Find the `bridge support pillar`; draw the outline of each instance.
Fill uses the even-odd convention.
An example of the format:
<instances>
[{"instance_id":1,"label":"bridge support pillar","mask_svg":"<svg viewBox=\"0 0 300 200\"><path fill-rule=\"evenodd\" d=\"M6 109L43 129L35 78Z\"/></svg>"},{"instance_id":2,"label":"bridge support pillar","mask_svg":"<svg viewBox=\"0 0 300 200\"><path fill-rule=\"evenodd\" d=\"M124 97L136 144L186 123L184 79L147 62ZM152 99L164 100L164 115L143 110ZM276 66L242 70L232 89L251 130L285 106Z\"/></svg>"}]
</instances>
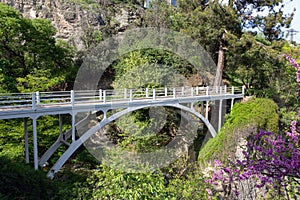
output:
<instances>
[{"instance_id":1,"label":"bridge support pillar","mask_svg":"<svg viewBox=\"0 0 300 200\"><path fill-rule=\"evenodd\" d=\"M61 137L63 133L62 128L62 117L60 113L59 115L59 125L60 135Z\"/></svg>"},{"instance_id":2,"label":"bridge support pillar","mask_svg":"<svg viewBox=\"0 0 300 200\"><path fill-rule=\"evenodd\" d=\"M34 154L34 167L36 171L38 168L38 150L37 135L37 118L33 118L32 121L33 136L33 140Z\"/></svg>"},{"instance_id":3,"label":"bridge support pillar","mask_svg":"<svg viewBox=\"0 0 300 200\"><path fill-rule=\"evenodd\" d=\"M218 133L220 131L222 122L222 101L224 100L220 100L219 107L219 114L218 129Z\"/></svg>"},{"instance_id":4,"label":"bridge support pillar","mask_svg":"<svg viewBox=\"0 0 300 200\"><path fill-rule=\"evenodd\" d=\"M234 102L234 98L232 98L231 103L231 110L232 110ZM231 90L233 96L234 94L234 86L232 86L232 92Z\"/></svg>"},{"instance_id":5,"label":"bridge support pillar","mask_svg":"<svg viewBox=\"0 0 300 200\"><path fill-rule=\"evenodd\" d=\"M206 107L205 114L205 118L208 119L208 113L209 101L206 101Z\"/></svg>"},{"instance_id":6,"label":"bridge support pillar","mask_svg":"<svg viewBox=\"0 0 300 200\"><path fill-rule=\"evenodd\" d=\"M230 113L232 110L234 102L234 98L232 98L231 100L231 104Z\"/></svg>"},{"instance_id":7,"label":"bridge support pillar","mask_svg":"<svg viewBox=\"0 0 300 200\"><path fill-rule=\"evenodd\" d=\"M74 112L72 112L71 116L72 114L72 142L74 142L76 138L75 137L75 117L76 113Z\"/></svg>"},{"instance_id":8,"label":"bridge support pillar","mask_svg":"<svg viewBox=\"0 0 300 200\"><path fill-rule=\"evenodd\" d=\"M29 163L29 152L28 137L28 119L26 118L24 118L24 134L25 150L25 159L26 163Z\"/></svg>"}]
</instances>

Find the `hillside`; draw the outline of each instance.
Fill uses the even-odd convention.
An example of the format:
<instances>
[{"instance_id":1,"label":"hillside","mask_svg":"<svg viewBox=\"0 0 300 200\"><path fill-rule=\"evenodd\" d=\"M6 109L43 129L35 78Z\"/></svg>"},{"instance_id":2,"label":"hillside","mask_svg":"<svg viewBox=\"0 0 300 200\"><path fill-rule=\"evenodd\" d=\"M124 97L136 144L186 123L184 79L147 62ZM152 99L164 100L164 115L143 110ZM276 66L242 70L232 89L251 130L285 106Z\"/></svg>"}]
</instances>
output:
<instances>
[{"instance_id":1,"label":"hillside","mask_svg":"<svg viewBox=\"0 0 300 200\"><path fill-rule=\"evenodd\" d=\"M69 1L61 0L54 1L48 0L37 0L33 1L25 0L1 0L1 2L11 6L20 12L25 17L33 19L38 18L50 19L53 25L57 29L56 38L60 38L65 40L77 47L78 50L83 50L89 47L88 44L94 38L90 38L98 31L101 31L103 35L109 34L105 36L122 32L133 24L136 25L141 23L141 17L144 12L144 8L138 3L132 3L128 4L115 1L89 1L73 0Z\"/></svg>"},{"instance_id":2,"label":"hillside","mask_svg":"<svg viewBox=\"0 0 300 200\"><path fill-rule=\"evenodd\" d=\"M239 170L232 171L231 180L246 179L254 175L261 179L264 189L268 189L268 196L264 199L289 198L298 194L297 185L300 179L299 170L299 133L300 112L299 81L300 45L284 40L284 30L290 26L294 13L284 14L280 9L287 4L282 0L249 0L224 2L209 0L177 0L176 8L165 1L153 1L146 10L141 0L60 0L56 1L44 0L0 0L0 90L2 101L6 106L7 95L12 93L18 97L19 93L26 93L29 97L32 92L64 92L74 89L77 84L86 90L91 84L93 90L104 89L121 89L122 95L125 88L148 88L152 91L166 87L199 86L216 86L225 85L228 92L232 86L244 86L246 98L242 103L236 101L231 111L230 99L225 103L221 114L228 113L223 127L216 137L201 145L209 136L207 129L201 121L179 109L168 108L139 109L113 121L95 134L106 137L117 149L108 153L118 158L103 160L94 158L85 147L81 145L52 180L46 178L46 173L66 150L71 139L61 142L61 146L42 168L37 171L33 170L33 156L30 152L30 164L24 164L25 141L24 137L25 121L21 119L0 120L0 199L207 199L213 191L214 198L241 199L256 199L250 194L257 182L247 189L241 187L231 188L234 184L222 184L223 190L209 183L209 179L221 179L212 163L217 159L222 160L226 174L236 159L246 155L253 160L238 161ZM195 140L182 148L181 157L171 164L149 172L148 163L142 166L147 173L133 173L127 167L117 168L119 151L129 153L122 159L131 164L130 154L145 154L164 149L173 139L184 138L195 129ZM38 154L39 159L58 138L61 130L66 133L72 125L72 116L66 115L39 116L37 120ZM205 115L213 124L217 124L220 113L218 107L221 103L210 100L191 104L176 102ZM92 128L105 117L103 111L96 111L91 120L82 127L76 127L85 131ZM259 145L254 151L244 147L252 143L254 138L261 138ZM276 171L268 177L266 173L264 160L270 161L270 167ZM29 135L29 151L33 152L33 134ZM117 113L107 105L107 117ZM32 133L33 123L28 119L28 132ZM267 15L251 15L267 9ZM86 72L84 79L80 79L81 71ZM276 170L278 165L285 169L281 172ZM261 166L248 166L259 162ZM259 131L262 128L272 132ZM274 157L267 160L268 154ZM257 133L266 135L256 137ZM185 92L177 90L178 94Z\"/></svg>"}]
</instances>

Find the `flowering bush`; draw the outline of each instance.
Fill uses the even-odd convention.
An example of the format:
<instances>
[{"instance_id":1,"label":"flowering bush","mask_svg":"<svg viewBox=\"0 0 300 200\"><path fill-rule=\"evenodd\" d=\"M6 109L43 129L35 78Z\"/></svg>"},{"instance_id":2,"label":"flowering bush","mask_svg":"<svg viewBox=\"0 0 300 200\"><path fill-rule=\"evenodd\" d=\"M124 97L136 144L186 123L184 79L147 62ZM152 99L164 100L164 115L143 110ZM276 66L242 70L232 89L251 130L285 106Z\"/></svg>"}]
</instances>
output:
<instances>
[{"instance_id":1,"label":"flowering bush","mask_svg":"<svg viewBox=\"0 0 300 200\"><path fill-rule=\"evenodd\" d=\"M238 159L233 162L231 162L229 167L225 167L220 161L216 160L214 165L219 169L214 173L212 178L205 181L215 186L221 184L228 194L233 190L238 197L239 194L238 183L251 178L257 178L256 187L259 188L266 186L272 186L280 194L289 195L287 191L293 191L295 196L300 194L300 155L299 134L297 131L296 121L292 121L290 130L283 136L280 135L276 137L273 133L262 130L253 137L247 144L247 151L243 151L244 159L240 160ZM212 190L207 189L209 195L212 196ZM295 183L295 188L292 184Z\"/></svg>"},{"instance_id":2,"label":"flowering bush","mask_svg":"<svg viewBox=\"0 0 300 200\"><path fill-rule=\"evenodd\" d=\"M296 75L298 84L300 81L300 69L299 65L295 59L290 56L286 54L284 55L285 57L289 62L296 70Z\"/></svg>"}]
</instances>

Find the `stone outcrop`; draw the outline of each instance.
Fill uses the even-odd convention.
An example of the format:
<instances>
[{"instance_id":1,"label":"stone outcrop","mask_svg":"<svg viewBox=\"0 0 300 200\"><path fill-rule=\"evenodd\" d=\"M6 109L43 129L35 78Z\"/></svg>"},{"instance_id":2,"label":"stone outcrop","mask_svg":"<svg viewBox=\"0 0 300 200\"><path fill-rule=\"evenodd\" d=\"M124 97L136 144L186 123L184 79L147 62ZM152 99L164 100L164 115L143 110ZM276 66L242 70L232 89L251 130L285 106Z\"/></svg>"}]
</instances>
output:
<instances>
[{"instance_id":1,"label":"stone outcrop","mask_svg":"<svg viewBox=\"0 0 300 200\"><path fill-rule=\"evenodd\" d=\"M70 0L29 0L0 0L0 2L5 3L20 11L20 12L24 17L33 18L43 18L51 20L57 31L56 37L63 39L69 42L80 50L85 48L82 37L87 34L87 31L100 30L106 26L112 25L116 29L115 32L123 31L132 23L137 19L139 14L135 11L131 9L122 7L117 5L110 5L103 6L99 0L91 1L87 3L82 3L82 1Z\"/></svg>"}]
</instances>

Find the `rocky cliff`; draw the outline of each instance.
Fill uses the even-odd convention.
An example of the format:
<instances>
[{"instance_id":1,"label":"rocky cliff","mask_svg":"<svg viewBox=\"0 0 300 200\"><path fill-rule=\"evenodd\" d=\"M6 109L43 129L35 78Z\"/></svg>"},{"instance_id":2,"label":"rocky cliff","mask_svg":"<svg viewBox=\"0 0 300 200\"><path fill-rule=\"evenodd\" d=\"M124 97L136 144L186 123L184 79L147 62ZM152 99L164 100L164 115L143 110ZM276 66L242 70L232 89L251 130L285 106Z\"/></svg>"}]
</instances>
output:
<instances>
[{"instance_id":1,"label":"rocky cliff","mask_svg":"<svg viewBox=\"0 0 300 200\"><path fill-rule=\"evenodd\" d=\"M118 32L123 31L132 24L139 23L140 16L143 11L142 7L137 5L133 6L123 6L120 4L114 4L101 0L80 1L78 0L24 0L0 0L0 1L9 5L20 11L20 12L24 17L35 18L45 18L51 20L57 31L56 37L66 40L77 47L79 50L86 48L86 45L84 39L89 39L85 36L96 30L100 30L102 32Z\"/></svg>"}]
</instances>

